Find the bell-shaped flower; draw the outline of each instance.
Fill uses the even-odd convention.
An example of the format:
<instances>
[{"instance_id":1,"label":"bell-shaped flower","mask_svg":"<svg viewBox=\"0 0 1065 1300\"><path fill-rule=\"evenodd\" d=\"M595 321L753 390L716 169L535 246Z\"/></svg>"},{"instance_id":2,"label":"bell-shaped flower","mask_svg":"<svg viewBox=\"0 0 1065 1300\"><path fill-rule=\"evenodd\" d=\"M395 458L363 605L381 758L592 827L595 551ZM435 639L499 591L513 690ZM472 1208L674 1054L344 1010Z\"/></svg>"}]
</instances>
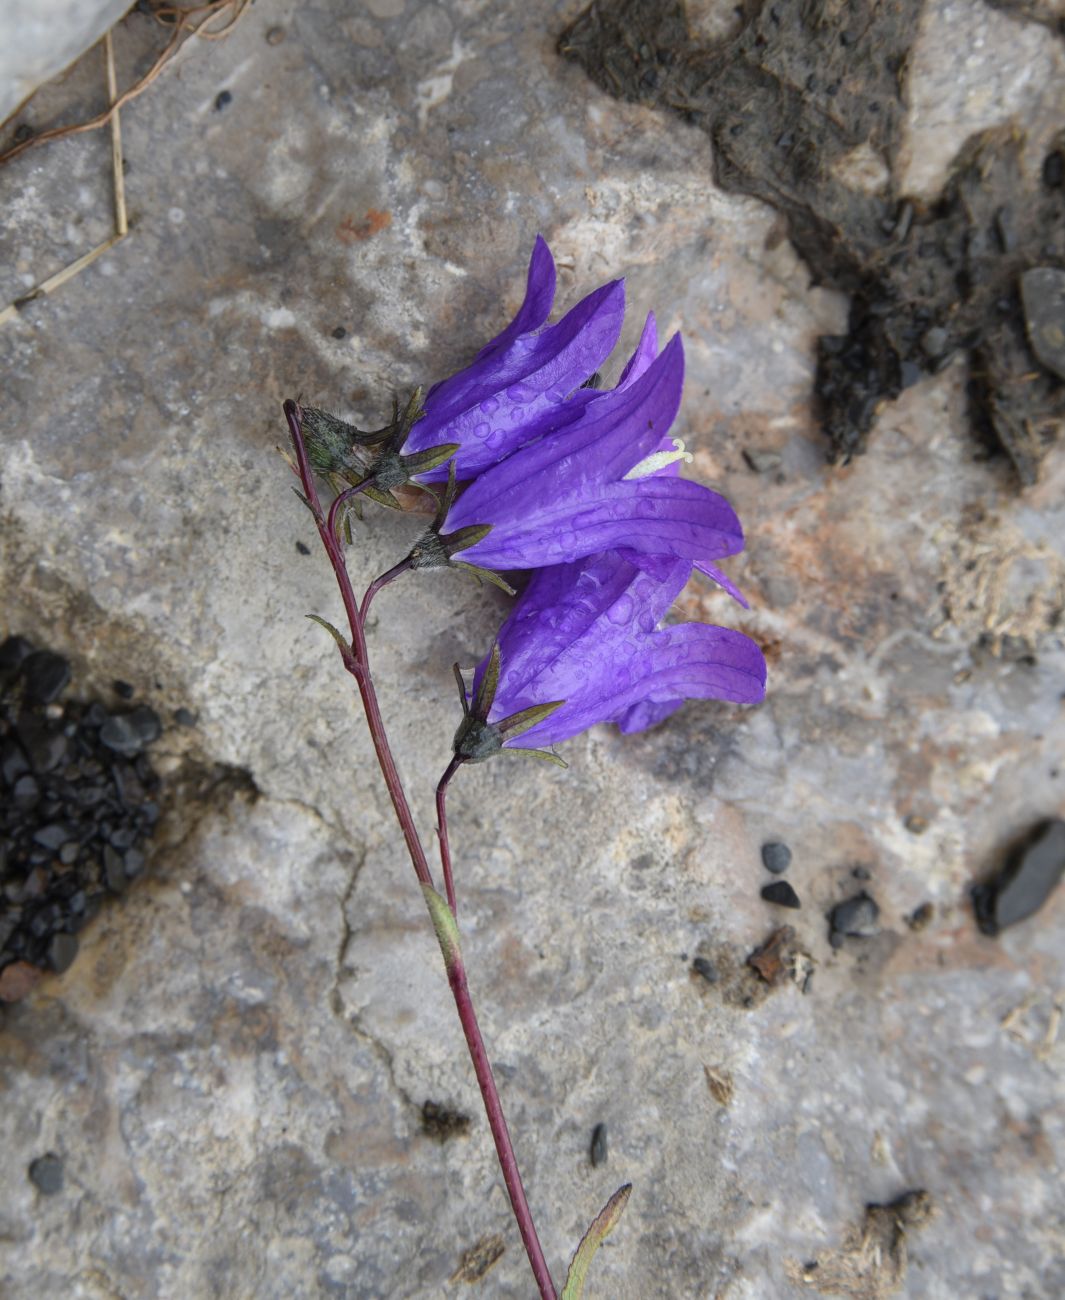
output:
<instances>
[{"instance_id":1,"label":"bell-shaped flower","mask_svg":"<svg viewBox=\"0 0 1065 1300\"><path fill-rule=\"evenodd\" d=\"M734 630L694 622L661 626L661 621L690 576L692 565L686 560L665 560L641 568L620 552L609 552L536 572L499 632L492 654L481 663L474 677L474 704L456 735L456 754L476 761L503 747L529 749L558 743L600 722L616 722L623 732L638 732L662 720L688 699L721 699L750 705L764 698L767 670L762 652L748 636Z\"/></svg>"},{"instance_id":2,"label":"bell-shaped flower","mask_svg":"<svg viewBox=\"0 0 1065 1300\"><path fill-rule=\"evenodd\" d=\"M525 299L512 323L479 352L469 367L431 387L424 400L424 413L410 432L403 450L408 455L446 444L457 444L455 464L458 480L467 480L546 432L577 420L585 407L598 396L594 389L582 389L616 345L624 313L624 287L621 279L607 284L587 296L554 325L544 327L554 300L556 278L554 261L546 242L538 235L530 261ZM423 475L423 480L445 479L448 471L441 468Z\"/></svg>"},{"instance_id":3,"label":"bell-shaped flower","mask_svg":"<svg viewBox=\"0 0 1065 1300\"><path fill-rule=\"evenodd\" d=\"M596 395L573 424L544 436L478 476L450 507L438 530L442 542L455 533L471 539L474 529L483 530L474 543L463 545L462 560L488 570L520 570L566 563L606 550L623 548L644 556L671 556L698 565L720 581L723 577L709 562L742 550L744 534L734 511L723 497L704 486L669 473L669 464L686 456L681 445L665 452L668 432L679 408L684 370L683 350L678 334L653 361L653 318L630 365L615 388ZM419 568L422 548L420 543L411 562Z\"/></svg>"}]
</instances>

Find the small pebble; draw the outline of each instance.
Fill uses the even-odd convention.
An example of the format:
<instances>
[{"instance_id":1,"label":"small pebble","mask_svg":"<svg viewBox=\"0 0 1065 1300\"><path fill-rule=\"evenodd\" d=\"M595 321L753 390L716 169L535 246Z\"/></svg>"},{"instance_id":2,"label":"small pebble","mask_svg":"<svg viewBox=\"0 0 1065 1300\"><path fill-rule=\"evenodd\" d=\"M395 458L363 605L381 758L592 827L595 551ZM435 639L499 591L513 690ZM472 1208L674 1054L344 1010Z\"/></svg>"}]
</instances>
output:
<instances>
[{"instance_id":1,"label":"small pebble","mask_svg":"<svg viewBox=\"0 0 1065 1300\"><path fill-rule=\"evenodd\" d=\"M8 673L17 670L33 650L32 645L22 637L16 636L8 636L0 645L0 672Z\"/></svg>"},{"instance_id":2,"label":"small pebble","mask_svg":"<svg viewBox=\"0 0 1065 1300\"><path fill-rule=\"evenodd\" d=\"M912 931L919 932L925 929L931 922L934 916L934 905L930 902L925 902L915 909L906 919L907 924Z\"/></svg>"},{"instance_id":3,"label":"small pebble","mask_svg":"<svg viewBox=\"0 0 1065 1300\"><path fill-rule=\"evenodd\" d=\"M346 337L347 330L342 326L338 326L332 330L332 337L337 340L340 340Z\"/></svg>"},{"instance_id":4,"label":"small pebble","mask_svg":"<svg viewBox=\"0 0 1065 1300\"><path fill-rule=\"evenodd\" d=\"M71 672L69 661L49 651L33 651L21 664L21 671L26 684L26 694L31 703L46 704L55 701L70 682Z\"/></svg>"},{"instance_id":5,"label":"small pebble","mask_svg":"<svg viewBox=\"0 0 1065 1300\"><path fill-rule=\"evenodd\" d=\"M228 90L222 90L216 97L214 104L215 111L222 111L231 103L233 98L232 93Z\"/></svg>"},{"instance_id":6,"label":"small pebble","mask_svg":"<svg viewBox=\"0 0 1065 1300\"><path fill-rule=\"evenodd\" d=\"M306 544L301 541L297 540L295 544L297 552L302 555L310 555L311 553L310 548Z\"/></svg>"},{"instance_id":7,"label":"small pebble","mask_svg":"<svg viewBox=\"0 0 1065 1300\"><path fill-rule=\"evenodd\" d=\"M760 474L769 472L779 467L783 461L780 453L755 450L745 448L742 453L745 460L752 470Z\"/></svg>"},{"instance_id":8,"label":"small pebble","mask_svg":"<svg viewBox=\"0 0 1065 1300\"><path fill-rule=\"evenodd\" d=\"M792 860L792 852L786 844L781 842L768 842L761 847L761 855L763 864L767 870L774 874L780 874L786 871Z\"/></svg>"},{"instance_id":9,"label":"small pebble","mask_svg":"<svg viewBox=\"0 0 1065 1300\"><path fill-rule=\"evenodd\" d=\"M853 868L851 874L853 878L863 881L867 881L871 879L871 872L866 866L858 865Z\"/></svg>"},{"instance_id":10,"label":"small pebble","mask_svg":"<svg viewBox=\"0 0 1065 1300\"><path fill-rule=\"evenodd\" d=\"M875 934L878 928L879 906L871 896L864 892L836 905L829 914L830 930L830 941L834 947L841 946L844 937L868 938Z\"/></svg>"},{"instance_id":11,"label":"small pebble","mask_svg":"<svg viewBox=\"0 0 1065 1300\"><path fill-rule=\"evenodd\" d=\"M29 1166L28 1175L31 1181L43 1195L55 1195L62 1190L64 1183L64 1170L62 1158L52 1153L36 1158Z\"/></svg>"},{"instance_id":12,"label":"small pebble","mask_svg":"<svg viewBox=\"0 0 1065 1300\"><path fill-rule=\"evenodd\" d=\"M1065 874L1065 821L1055 818L1040 824L1022 847L1011 855L1003 868L995 877L974 889L972 895L979 927L985 934L994 935L1001 929L1025 919L1039 910L1057 887Z\"/></svg>"},{"instance_id":13,"label":"small pebble","mask_svg":"<svg viewBox=\"0 0 1065 1300\"><path fill-rule=\"evenodd\" d=\"M110 717L100 729L100 739L103 744L117 753L129 757L139 754L144 748L158 738L162 730L157 714L146 706L140 706L129 713Z\"/></svg>"},{"instance_id":14,"label":"small pebble","mask_svg":"<svg viewBox=\"0 0 1065 1300\"><path fill-rule=\"evenodd\" d=\"M595 1125L592 1132L589 1153L592 1167L598 1167L606 1163L607 1157L607 1125L601 1122Z\"/></svg>"},{"instance_id":15,"label":"small pebble","mask_svg":"<svg viewBox=\"0 0 1065 1300\"><path fill-rule=\"evenodd\" d=\"M929 823L928 819L918 814L911 813L905 818L904 825L909 832L916 835L922 834L928 829Z\"/></svg>"},{"instance_id":16,"label":"small pebble","mask_svg":"<svg viewBox=\"0 0 1065 1300\"><path fill-rule=\"evenodd\" d=\"M128 700L132 698L134 693L134 687L129 683L120 679L116 679L112 684L112 688L115 694L124 700Z\"/></svg>"},{"instance_id":17,"label":"small pebble","mask_svg":"<svg viewBox=\"0 0 1065 1300\"><path fill-rule=\"evenodd\" d=\"M197 714L183 706L176 709L173 714L174 723L184 727L192 727L196 725L198 718Z\"/></svg>"},{"instance_id":18,"label":"small pebble","mask_svg":"<svg viewBox=\"0 0 1065 1300\"><path fill-rule=\"evenodd\" d=\"M279 26L273 26L267 30L265 37L267 43L272 46L276 46L283 42L285 38L285 32L283 28Z\"/></svg>"},{"instance_id":19,"label":"small pebble","mask_svg":"<svg viewBox=\"0 0 1065 1300\"><path fill-rule=\"evenodd\" d=\"M1062 150L1058 149L1049 153L1044 160L1042 170L1043 182L1049 188L1060 188L1065 182L1065 154Z\"/></svg>"},{"instance_id":20,"label":"small pebble","mask_svg":"<svg viewBox=\"0 0 1065 1300\"><path fill-rule=\"evenodd\" d=\"M698 955L692 962L692 969L708 983L713 984L719 981L719 973L713 962L706 958Z\"/></svg>"},{"instance_id":21,"label":"small pebble","mask_svg":"<svg viewBox=\"0 0 1065 1300\"><path fill-rule=\"evenodd\" d=\"M78 953L78 941L75 935L61 932L53 934L49 945L48 956L51 969L56 973L63 973L70 967Z\"/></svg>"},{"instance_id":22,"label":"small pebble","mask_svg":"<svg viewBox=\"0 0 1065 1300\"><path fill-rule=\"evenodd\" d=\"M797 909L801 907L799 898L791 884L785 880L770 882L761 889L761 897L766 901L787 908Z\"/></svg>"}]
</instances>

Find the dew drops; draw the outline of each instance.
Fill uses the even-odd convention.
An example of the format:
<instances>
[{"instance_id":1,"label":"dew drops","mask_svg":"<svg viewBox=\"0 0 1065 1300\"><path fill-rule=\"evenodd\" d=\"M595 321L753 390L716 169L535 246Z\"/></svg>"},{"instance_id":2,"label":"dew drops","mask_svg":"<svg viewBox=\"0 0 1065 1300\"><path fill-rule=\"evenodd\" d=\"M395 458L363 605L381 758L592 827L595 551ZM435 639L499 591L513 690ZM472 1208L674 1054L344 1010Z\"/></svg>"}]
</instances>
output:
<instances>
[{"instance_id":1,"label":"dew drops","mask_svg":"<svg viewBox=\"0 0 1065 1300\"><path fill-rule=\"evenodd\" d=\"M648 634L652 633L655 629L656 625L656 620L653 614L649 610L644 610L641 614L638 621L641 631Z\"/></svg>"},{"instance_id":2,"label":"dew drops","mask_svg":"<svg viewBox=\"0 0 1065 1300\"><path fill-rule=\"evenodd\" d=\"M633 609L633 601L627 594L623 594L611 607L607 612L607 616L610 622L620 626L626 624L631 620Z\"/></svg>"},{"instance_id":3,"label":"dew drops","mask_svg":"<svg viewBox=\"0 0 1065 1300\"><path fill-rule=\"evenodd\" d=\"M487 421L483 421L476 424L473 428L473 435L477 438L483 440L487 439L492 431L491 426Z\"/></svg>"},{"instance_id":4,"label":"dew drops","mask_svg":"<svg viewBox=\"0 0 1065 1300\"><path fill-rule=\"evenodd\" d=\"M489 415L493 414L499 407L499 399L495 397L489 397L480 403L480 409L484 414Z\"/></svg>"}]
</instances>

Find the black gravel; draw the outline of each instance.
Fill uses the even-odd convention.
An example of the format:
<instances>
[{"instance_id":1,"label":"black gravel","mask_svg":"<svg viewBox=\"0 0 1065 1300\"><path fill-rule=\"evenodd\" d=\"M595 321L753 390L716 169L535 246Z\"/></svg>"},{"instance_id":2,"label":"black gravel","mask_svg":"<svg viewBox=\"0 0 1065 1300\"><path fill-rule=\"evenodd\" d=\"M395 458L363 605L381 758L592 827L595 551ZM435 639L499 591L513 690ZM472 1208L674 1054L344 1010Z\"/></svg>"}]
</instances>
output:
<instances>
[{"instance_id":1,"label":"black gravel","mask_svg":"<svg viewBox=\"0 0 1065 1300\"><path fill-rule=\"evenodd\" d=\"M591 1137L589 1153L590 1162L593 1167L598 1167L606 1163L608 1154L607 1141L607 1125L601 1122L594 1126Z\"/></svg>"},{"instance_id":2,"label":"black gravel","mask_svg":"<svg viewBox=\"0 0 1065 1300\"><path fill-rule=\"evenodd\" d=\"M713 962L706 958L701 956L696 956L692 962L692 970L696 973L708 983L713 984L718 982L719 978L719 973Z\"/></svg>"},{"instance_id":3,"label":"black gravel","mask_svg":"<svg viewBox=\"0 0 1065 1300\"><path fill-rule=\"evenodd\" d=\"M784 880L778 880L764 886L761 891L761 897L766 901L786 908L799 909L801 905L798 895L790 883Z\"/></svg>"},{"instance_id":4,"label":"black gravel","mask_svg":"<svg viewBox=\"0 0 1065 1300\"><path fill-rule=\"evenodd\" d=\"M20 637L8 637L0 646L0 970L16 962L59 972L68 969L78 953L78 932L92 919L107 896L122 893L144 866L144 847L158 819L158 780L144 751L161 734L158 716L143 704L125 713L110 712L101 702L57 701L72 679L69 662L48 650L36 650Z\"/></svg>"},{"instance_id":5,"label":"black gravel","mask_svg":"<svg viewBox=\"0 0 1065 1300\"><path fill-rule=\"evenodd\" d=\"M783 842L768 842L761 847L761 855L763 864L767 870L774 874L780 874L786 871L792 860L792 853L789 847Z\"/></svg>"},{"instance_id":6,"label":"black gravel","mask_svg":"<svg viewBox=\"0 0 1065 1300\"><path fill-rule=\"evenodd\" d=\"M996 935L999 930L1029 917L1041 908L1059 884L1065 872L1065 821L1055 818L1039 824L1020 847L1013 852L1000 872L973 890L973 901L979 927L985 934Z\"/></svg>"},{"instance_id":7,"label":"black gravel","mask_svg":"<svg viewBox=\"0 0 1065 1300\"><path fill-rule=\"evenodd\" d=\"M880 907L872 897L863 891L857 895L836 905L829 914L830 932L829 938L833 947L840 947L846 937L867 938L877 933Z\"/></svg>"},{"instance_id":8,"label":"black gravel","mask_svg":"<svg viewBox=\"0 0 1065 1300\"><path fill-rule=\"evenodd\" d=\"M62 1158L52 1153L48 1153L32 1161L27 1171L30 1179L42 1195L55 1195L62 1190L64 1183L64 1170Z\"/></svg>"}]
</instances>

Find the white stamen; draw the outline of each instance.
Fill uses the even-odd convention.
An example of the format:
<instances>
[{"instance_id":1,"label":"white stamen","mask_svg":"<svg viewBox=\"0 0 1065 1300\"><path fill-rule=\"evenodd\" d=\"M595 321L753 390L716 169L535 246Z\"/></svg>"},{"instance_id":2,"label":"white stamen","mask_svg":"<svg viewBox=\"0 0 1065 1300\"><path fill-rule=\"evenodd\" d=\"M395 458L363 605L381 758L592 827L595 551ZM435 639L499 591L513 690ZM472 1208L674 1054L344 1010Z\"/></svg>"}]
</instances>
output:
<instances>
[{"instance_id":1,"label":"white stamen","mask_svg":"<svg viewBox=\"0 0 1065 1300\"><path fill-rule=\"evenodd\" d=\"M689 463L693 462L693 454L685 450L684 440L673 437L674 451L659 451L648 456L642 460L624 475L624 480L632 480L650 476L669 465L679 460Z\"/></svg>"}]
</instances>

